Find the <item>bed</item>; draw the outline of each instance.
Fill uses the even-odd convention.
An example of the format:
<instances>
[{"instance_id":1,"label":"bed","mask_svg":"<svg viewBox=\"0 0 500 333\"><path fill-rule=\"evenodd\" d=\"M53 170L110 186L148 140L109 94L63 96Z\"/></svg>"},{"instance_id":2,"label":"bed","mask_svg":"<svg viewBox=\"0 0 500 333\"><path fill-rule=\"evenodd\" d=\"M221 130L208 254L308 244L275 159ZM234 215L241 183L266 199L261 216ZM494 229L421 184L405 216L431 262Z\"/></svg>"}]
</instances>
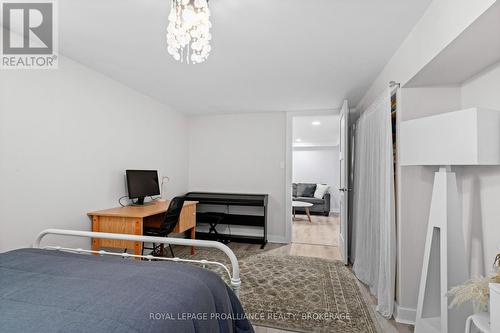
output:
<instances>
[{"instance_id":1,"label":"bed","mask_svg":"<svg viewBox=\"0 0 500 333\"><path fill-rule=\"evenodd\" d=\"M229 248L216 242L76 231L49 229L39 234L33 248L21 249L0 254L0 332L201 332L254 332L248 320L238 299L239 281L239 272L236 258ZM157 242L219 248L228 255L232 263L232 272L228 271L231 281L230 287L216 274L208 270L179 262L191 260L173 259L178 262L169 262L167 258L158 261L149 256L138 256L127 254L112 254L108 252L66 248L58 246L40 246L41 240L48 234L70 236L108 238ZM220 264L202 260L197 262L203 265ZM139 261L133 257L143 257Z\"/></svg>"}]
</instances>

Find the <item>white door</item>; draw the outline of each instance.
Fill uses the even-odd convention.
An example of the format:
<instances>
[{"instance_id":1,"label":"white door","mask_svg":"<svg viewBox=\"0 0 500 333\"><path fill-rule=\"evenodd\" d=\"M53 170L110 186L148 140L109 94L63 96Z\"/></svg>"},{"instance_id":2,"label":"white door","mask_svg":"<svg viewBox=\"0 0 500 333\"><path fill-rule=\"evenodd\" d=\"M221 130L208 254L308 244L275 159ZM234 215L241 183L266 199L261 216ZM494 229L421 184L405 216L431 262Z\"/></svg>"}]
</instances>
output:
<instances>
[{"instance_id":1,"label":"white door","mask_svg":"<svg viewBox=\"0 0 500 333\"><path fill-rule=\"evenodd\" d=\"M340 149L339 153L340 159L339 195L340 201L340 219L339 242L339 247L344 263L348 265L348 252L349 246L348 242L349 228L348 212L349 186L349 174L348 163L349 159L348 148L349 147L348 140L348 121L349 112L348 101L346 100L343 104L340 114Z\"/></svg>"}]
</instances>

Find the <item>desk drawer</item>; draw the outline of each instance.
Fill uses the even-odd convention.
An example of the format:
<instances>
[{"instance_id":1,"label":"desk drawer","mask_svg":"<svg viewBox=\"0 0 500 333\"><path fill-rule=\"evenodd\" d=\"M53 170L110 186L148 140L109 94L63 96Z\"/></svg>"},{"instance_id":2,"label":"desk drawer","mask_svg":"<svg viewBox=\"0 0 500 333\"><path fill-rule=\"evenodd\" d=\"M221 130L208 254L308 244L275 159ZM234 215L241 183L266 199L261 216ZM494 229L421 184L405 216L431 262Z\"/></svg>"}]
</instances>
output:
<instances>
[{"instance_id":1,"label":"desk drawer","mask_svg":"<svg viewBox=\"0 0 500 333\"><path fill-rule=\"evenodd\" d=\"M179 222L175 228L173 232L176 233L181 233L185 231L194 227L195 227L196 223L196 205L188 205L183 207L180 217Z\"/></svg>"},{"instance_id":2,"label":"desk drawer","mask_svg":"<svg viewBox=\"0 0 500 333\"><path fill-rule=\"evenodd\" d=\"M132 234L141 235L143 226L141 219L126 217L117 217L97 216L93 216L92 231L122 234ZM93 239L92 242L94 247L98 248L103 247L126 249L133 249L137 246L137 242L120 240L100 239Z\"/></svg>"}]
</instances>

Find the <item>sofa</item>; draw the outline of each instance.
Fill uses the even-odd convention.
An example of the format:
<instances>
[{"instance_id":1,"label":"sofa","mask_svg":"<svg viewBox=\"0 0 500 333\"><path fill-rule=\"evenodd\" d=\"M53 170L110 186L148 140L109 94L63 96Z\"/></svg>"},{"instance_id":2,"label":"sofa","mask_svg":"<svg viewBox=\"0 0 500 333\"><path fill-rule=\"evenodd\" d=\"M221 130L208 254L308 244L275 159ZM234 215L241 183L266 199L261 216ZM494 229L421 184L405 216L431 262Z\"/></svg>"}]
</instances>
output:
<instances>
[{"instance_id":1,"label":"sofa","mask_svg":"<svg viewBox=\"0 0 500 333\"><path fill-rule=\"evenodd\" d=\"M313 204L313 206L309 208L311 214L329 216L330 210L330 200L331 196L328 190L321 199L313 197L317 184L313 183L292 183L292 200L296 201L307 202ZM305 213L304 208L295 208L296 213Z\"/></svg>"}]
</instances>

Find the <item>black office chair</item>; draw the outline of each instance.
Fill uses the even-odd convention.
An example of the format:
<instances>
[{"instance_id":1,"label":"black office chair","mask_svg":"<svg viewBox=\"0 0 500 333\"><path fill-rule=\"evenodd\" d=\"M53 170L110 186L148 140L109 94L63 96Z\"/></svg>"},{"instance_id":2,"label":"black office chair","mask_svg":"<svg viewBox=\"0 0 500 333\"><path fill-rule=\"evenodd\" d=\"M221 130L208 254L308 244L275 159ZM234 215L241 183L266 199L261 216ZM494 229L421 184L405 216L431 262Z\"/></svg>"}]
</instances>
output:
<instances>
[{"instance_id":1,"label":"black office chair","mask_svg":"<svg viewBox=\"0 0 500 333\"><path fill-rule=\"evenodd\" d=\"M146 227L143 231L143 235L148 236L163 237L167 237L173 231L177 224L185 201L185 196L180 196L172 199L170 203L164 218L160 225L160 228L154 228ZM151 249L153 256L163 256L164 245L160 243L157 247L155 243L153 243L152 248L145 247L143 242L143 248L142 253L144 253L144 249ZM172 257L174 257L174 253L172 248L169 243L170 252L171 250Z\"/></svg>"}]
</instances>

